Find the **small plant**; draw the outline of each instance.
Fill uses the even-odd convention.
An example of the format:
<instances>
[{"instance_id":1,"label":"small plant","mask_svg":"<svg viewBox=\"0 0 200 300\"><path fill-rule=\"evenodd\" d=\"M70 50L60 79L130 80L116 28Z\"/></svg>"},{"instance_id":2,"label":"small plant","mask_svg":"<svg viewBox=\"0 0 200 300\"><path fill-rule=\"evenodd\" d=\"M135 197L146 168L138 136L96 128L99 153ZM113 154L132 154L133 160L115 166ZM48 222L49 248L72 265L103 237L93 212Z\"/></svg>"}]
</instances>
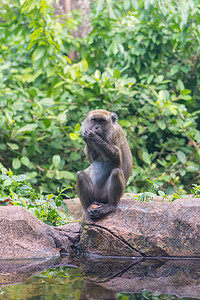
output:
<instances>
[{"instance_id":1,"label":"small plant","mask_svg":"<svg viewBox=\"0 0 200 300\"><path fill-rule=\"evenodd\" d=\"M147 180L151 185L150 189L146 192L139 194L139 196L137 197L139 201L145 201L150 202L148 201L153 201L153 198L160 196L164 197L163 198L162 201L165 198L167 198L167 194L166 196L165 193L161 190L159 185L151 180Z\"/></svg>"},{"instance_id":2,"label":"small plant","mask_svg":"<svg viewBox=\"0 0 200 300\"><path fill-rule=\"evenodd\" d=\"M142 201L146 201L148 202L153 201L153 198L156 198L160 196L162 197L161 201L163 201L165 199L166 199L170 202L173 202L174 200L182 198L182 196L178 193L174 193L171 195L167 195L161 190L159 185L153 181L151 180L147 180L151 185L150 189L146 192L144 192L134 196L137 200ZM198 186L199 188L199 196L200 194L200 186Z\"/></svg>"},{"instance_id":3,"label":"small plant","mask_svg":"<svg viewBox=\"0 0 200 300\"><path fill-rule=\"evenodd\" d=\"M157 196L156 194L149 192L143 192L145 193L141 193L135 196L138 201L145 201L149 202L153 201L153 198Z\"/></svg>"},{"instance_id":4,"label":"small plant","mask_svg":"<svg viewBox=\"0 0 200 300\"><path fill-rule=\"evenodd\" d=\"M71 187L59 190L57 195L52 194L44 195L41 190L38 194L34 188L26 183L26 176L23 174L17 175L13 175L12 171L8 170L0 163L0 205L6 205L11 204L17 206L21 206L32 211L35 215L38 218L47 224L55 226L58 225L62 225L67 223L69 219L67 206L63 200L63 196L64 198L68 197L64 192ZM64 212L63 212L58 209L60 206Z\"/></svg>"},{"instance_id":5,"label":"small plant","mask_svg":"<svg viewBox=\"0 0 200 300\"><path fill-rule=\"evenodd\" d=\"M200 197L200 185L194 184L193 183L193 187L191 191L191 192L193 195L193 197L198 198Z\"/></svg>"}]
</instances>

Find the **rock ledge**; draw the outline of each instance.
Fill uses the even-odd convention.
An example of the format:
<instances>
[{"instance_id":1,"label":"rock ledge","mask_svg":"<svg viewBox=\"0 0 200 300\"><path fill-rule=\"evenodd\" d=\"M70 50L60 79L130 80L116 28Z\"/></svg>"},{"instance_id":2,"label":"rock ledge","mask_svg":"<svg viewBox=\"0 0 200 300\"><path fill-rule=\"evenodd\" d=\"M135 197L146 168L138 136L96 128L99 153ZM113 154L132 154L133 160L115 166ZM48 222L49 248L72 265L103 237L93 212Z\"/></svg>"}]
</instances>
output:
<instances>
[{"instance_id":1,"label":"rock ledge","mask_svg":"<svg viewBox=\"0 0 200 300\"><path fill-rule=\"evenodd\" d=\"M160 201L158 198L151 202L142 202L134 200L134 196L124 196L116 212L97 222L91 222L85 221L81 224L78 222L59 227L48 226L36 218L32 213L21 207L8 206L6 207L0 207L0 259L42 258L58 257L63 253L73 256L77 255L77 250L86 256L135 257L167 257L200 258L200 198L193 198L190 196L173 201L175 202Z\"/></svg>"}]
</instances>

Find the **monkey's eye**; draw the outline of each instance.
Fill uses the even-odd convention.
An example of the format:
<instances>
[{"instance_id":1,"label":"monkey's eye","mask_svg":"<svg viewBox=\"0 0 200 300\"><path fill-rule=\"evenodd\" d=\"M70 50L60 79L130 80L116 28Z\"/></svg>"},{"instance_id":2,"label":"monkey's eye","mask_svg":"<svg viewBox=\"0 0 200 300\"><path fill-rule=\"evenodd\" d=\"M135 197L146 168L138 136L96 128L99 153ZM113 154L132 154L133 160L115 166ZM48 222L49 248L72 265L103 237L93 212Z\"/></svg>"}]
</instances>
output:
<instances>
[{"instance_id":1,"label":"monkey's eye","mask_svg":"<svg viewBox=\"0 0 200 300\"><path fill-rule=\"evenodd\" d=\"M99 119L99 122L102 123L106 122L106 120L104 119Z\"/></svg>"},{"instance_id":2,"label":"monkey's eye","mask_svg":"<svg viewBox=\"0 0 200 300\"><path fill-rule=\"evenodd\" d=\"M97 122L99 121L95 118L92 118L92 122L96 123Z\"/></svg>"}]
</instances>

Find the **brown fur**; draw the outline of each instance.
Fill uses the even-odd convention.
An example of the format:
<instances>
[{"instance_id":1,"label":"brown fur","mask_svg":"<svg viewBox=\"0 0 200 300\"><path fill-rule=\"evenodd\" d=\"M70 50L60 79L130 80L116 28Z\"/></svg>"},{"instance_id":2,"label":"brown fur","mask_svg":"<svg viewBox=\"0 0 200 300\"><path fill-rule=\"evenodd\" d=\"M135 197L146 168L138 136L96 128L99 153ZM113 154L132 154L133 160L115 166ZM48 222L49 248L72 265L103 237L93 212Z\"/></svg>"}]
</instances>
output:
<instances>
[{"instance_id":1,"label":"brown fur","mask_svg":"<svg viewBox=\"0 0 200 300\"><path fill-rule=\"evenodd\" d=\"M94 220L98 219L109 213L114 211L124 191L125 185L132 171L132 155L126 138L121 127L117 122L117 116L113 113L103 110L94 110L89 113L82 125L82 132L83 138L86 143L85 152L91 164L85 171L78 172L77 177L77 191L83 206L86 210L90 218ZM92 210L90 206L94 204L99 204L93 208Z\"/></svg>"}]
</instances>

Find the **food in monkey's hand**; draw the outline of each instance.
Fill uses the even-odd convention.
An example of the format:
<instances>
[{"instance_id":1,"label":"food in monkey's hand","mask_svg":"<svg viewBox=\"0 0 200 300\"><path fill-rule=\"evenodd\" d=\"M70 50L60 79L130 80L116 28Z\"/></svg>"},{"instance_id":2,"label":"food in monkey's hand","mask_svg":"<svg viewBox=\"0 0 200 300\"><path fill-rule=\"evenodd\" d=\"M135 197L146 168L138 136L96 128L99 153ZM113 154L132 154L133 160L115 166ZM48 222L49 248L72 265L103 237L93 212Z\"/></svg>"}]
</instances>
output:
<instances>
[{"instance_id":1,"label":"food in monkey's hand","mask_svg":"<svg viewBox=\"0 0 200 300\"><path fill-rule=\"evenodd\" d=\"M96 204L93 204L89 206L89 209L92 210L100 206Z\"/></svg>"}]
</instances>

